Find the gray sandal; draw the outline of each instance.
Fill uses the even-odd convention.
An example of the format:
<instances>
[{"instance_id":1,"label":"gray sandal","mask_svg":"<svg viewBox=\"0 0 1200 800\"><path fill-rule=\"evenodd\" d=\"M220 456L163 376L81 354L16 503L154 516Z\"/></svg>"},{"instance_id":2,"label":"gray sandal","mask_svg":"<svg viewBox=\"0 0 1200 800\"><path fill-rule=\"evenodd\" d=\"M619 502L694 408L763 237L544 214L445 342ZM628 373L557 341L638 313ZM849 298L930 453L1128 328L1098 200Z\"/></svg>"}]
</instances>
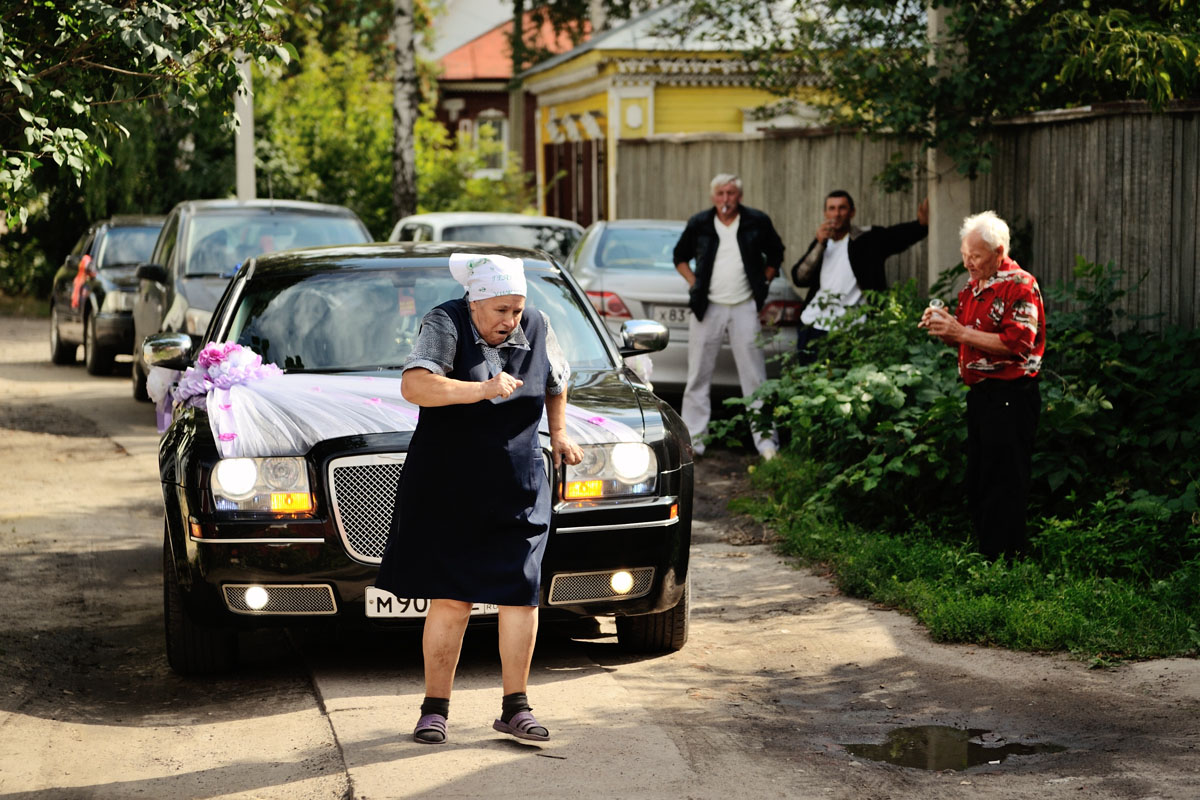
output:
<instances>
[{"instance_id":1,"label":"gray sandal","mask_svg":"<svg viewBox=\"0 0 1200 800\"><path fill-rule=\"evenodd\" d=\"M544 726L540 725L530 711L521 711L512 717L510 721L506 723L499 719L494 721L493 728L498 731L523 739L537 741L546 741L550 738L548 730Z\"/></svg>"},{"instance_id":2,"label":"gray sandal","mask_svg":"<svg viewBox=\"0 0 1200 800\"><path fill-rule=\"evenodd\" d=\"M439 714L426 714L419 719L413 734L414 741L426 744L441 744L447 741L447 718Z\"/></svg>"}]
</instances>

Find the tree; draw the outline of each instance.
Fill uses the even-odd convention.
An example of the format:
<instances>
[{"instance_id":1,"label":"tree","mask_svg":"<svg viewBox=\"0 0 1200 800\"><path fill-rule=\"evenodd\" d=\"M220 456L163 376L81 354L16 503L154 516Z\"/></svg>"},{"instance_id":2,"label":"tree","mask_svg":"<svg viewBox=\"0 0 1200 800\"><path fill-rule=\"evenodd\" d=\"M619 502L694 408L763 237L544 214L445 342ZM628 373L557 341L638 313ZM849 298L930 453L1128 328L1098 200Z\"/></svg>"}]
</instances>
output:
<instances>
[{"instance_id":1,"label":"tree","mask_svg":"<svg viewBox=\"0 0 1200 800\"><path fill-rule=\"evenodd\" d=\"M413 0L394 0L393 41L395 56L395 70L393 88L393 126L394 130L393 155L393 213L397 219L414 212L417 204L417 190L415 164L416 160L414 130L418 114L419 98L419 86L415 50L415 29Z\"/></svg>"},{"instance_id":2,"label":"tree","mask_svg":"<svg viewBox=\"0 0 1200 800\"><path fill-rule=\"evenodd\" d=\"M39 193L58 178L43 172L48 161L69 172L78 186L91 169L111 162L110 148L129 131L119 122L122 108L154 100L193 113L204 96L230 97L240 83L235 57L239 50L255 62L290 59L294 54L269 28L280 8L275 0L180 0L174 3L125 3L100 1L15 0L0 18L0 185L6 217L24 224ZM235 124L230 113L226 124Z\"/></svg>"},{"instance_id":3,"label":"tree","mask_svg":"<svg viewBox=\"0 0 1200 800\"><path fill-rule=\"evenodd\" d=\"M991 149L985 134L995 120L1037 110L1116 100L1138 99L1161 111L1172 99L1194 96L1200 89L1200 19L1196 0L1144 0L1099 6L1089 0L875 0L803 0L792 2L758 0L691 0L667 31L736 45L756 68L759 85L777 94L805 100L821 109L832 123L855 127L869 134L898 137L950 154L963 174L971 176L990 170ZM911 180L915 163L897 159L881 177L886 189L900 189ZM945 35L931 44L927 35L927 6L946 8Z\"/></svg>"},{"instance_id":4,"label":"tree","mask_svg":"<svg viewBox=\"0 0 1200 800\"><path fill-rule=\"evenodd\" d=\"M373 74L374 64L371 55L352 46L334 48L330 54L314 34L300 49L300 71L273 69L255 79L255 116L258 195L302 199L343 204L354 210L376 237L385 237L395 219L392 210L392 126L389 111L392 94L391 82L384 76ZM354 29L345 27L343 40L350 46L356 38Z\"/></svg>"}]
</instances>

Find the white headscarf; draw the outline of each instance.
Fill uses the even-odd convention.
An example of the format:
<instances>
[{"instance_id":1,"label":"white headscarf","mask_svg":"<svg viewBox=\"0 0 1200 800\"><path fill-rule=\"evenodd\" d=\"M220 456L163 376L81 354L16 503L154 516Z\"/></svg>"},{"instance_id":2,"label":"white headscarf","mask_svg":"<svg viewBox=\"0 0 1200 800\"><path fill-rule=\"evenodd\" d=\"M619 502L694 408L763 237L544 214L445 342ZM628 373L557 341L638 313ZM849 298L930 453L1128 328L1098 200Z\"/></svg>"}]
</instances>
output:
<instances>
[{"instance_id":1,"label":"white headscarf","mask_svg":"<svg viewBox=\"0 0 1200 800\"><path fill-rule=\"evenodd\" d=\"M467 289L469 300L474 301L505 295L526 295L527 289L522 260L491 254L477 254L455 253L449 257L449 268L453 277Z\"/></svg>"}]
</instances>

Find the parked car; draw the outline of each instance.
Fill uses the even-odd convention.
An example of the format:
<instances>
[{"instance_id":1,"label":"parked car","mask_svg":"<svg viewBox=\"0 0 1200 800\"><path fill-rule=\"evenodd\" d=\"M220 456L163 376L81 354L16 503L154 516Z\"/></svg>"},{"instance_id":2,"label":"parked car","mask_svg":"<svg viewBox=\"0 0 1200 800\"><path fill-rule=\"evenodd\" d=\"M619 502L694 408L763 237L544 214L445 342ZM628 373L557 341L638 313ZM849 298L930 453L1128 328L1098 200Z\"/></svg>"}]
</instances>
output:
<instances>
[{"instance_id":1,"label":"parked car","mask_svg":"<svg viewBox=\"0 0 1200 800\"><path fill-rule=\"evenodd\" d=\"M366 243L373 240L364 224L350 209L337 205L264 199L247 201L227 200L195 200L178 203L169 213L148 262L137 267L139 283L133 306L133 396L140 400L149 400L146 390L147 369L141 357L141 344L146 336L163 331L182 331L197 339L203 335L216 304L236 269L255 255L284 249L309 246Z\"/></svg>"},{"instance_id":2,"label":"parked car","mask_svg":"<svg viewBox=\"0 0 1200 800\"><path fill-rule=\"evenodd\" d=\"M577 223L561 218L510 213L476 212L433 212L405 217L396 223L388 240L394 242L419 241L454 241L488 243L543 250L553 256L561 263L585 230Z\"/></svg>"},{"instance_id":3,"label":"parked car","mask_svg":"<svg viewBox=\"0 0 1200 800\"><path fill-rule=\"evenodd\" d=\"M655 319L669 328L672 338L666 349L651 356L652 367L648 377L657 392L680 393L686 385L688 326L691 314L688 304L688 286L675 267L673 251L686 224L681 221L644 219L636 220L601 221L591 224L564 263L615 336L626 319L639 318ZM772 357L794 352L801 304L783 278L773 281L760 317L763 327L763 343L769 375L778 376L781 359ZM741 392L734 359L726 338L717 360L712 382L714 390Z\"/></svg>"},{"instance_id":4,"label":"parked car","mask_svg":"<svg viewBox=\"0 0 1200 800\"><path fill-rule=\"evenodd\" d=\"M137 265L149 258L164 218L160 216L116 216L91 224L83 233L54 277L50 301L50 341L51 359L54 364L75 364L79 345L83 344L85 367L90 374L98 375L110 373L117 354L131 353L133 343L132 306L137 284L135 273Z\"/></svg>"},{"instance_id":5,"label":"parked car","mask_svg":"<svg viewBox=\"0 0 1200 800\"><path fill-rule=\"evenodd\" d=\"M410 243L299 250L254 258L237 272L202 342L247 346L283 371L273 392L299 408L318 397L346 396L351 382L371 394L358 408L383 409L415 421L416 409L399 397L400 367L414 342L423 315L438 303L463 295L447 268L451 252L495 253L524 260L529 306L546 312L572 369L568 393L568 428L586 453L582 465L552 469L547 429L540 436L554 497L550 538L544 556L541 593L542 619L614 616L619 646L640 651L678 650L687 639L689 614L688 564L692 514L693 467L689 436L679 416L623 366L623 357L666 345L666 329L651 321L628 321L618 349L576 283L542 252L460 244ZM413 426L383 419L380 432L327 433L343 424L342 408L302 446L271 445L246 458L221 457L234 439L219 430L229 405L217 405L215 424L205 405L177 404L158 453L165 509L164 590L167 650L171 667L184 674L218 670L235 663L237 628L335 620L391 625L420 622L428 605L423 598L396 598L372 586L389 533L396 490ZM166 333L148 337L145 358L151 364L181 370L198 352L186 334ZM314 427L316 416L311 412L271 416L268 434L293 424ZM234 437L257 436L243 427Z\"/></svg>"}]
</instances>

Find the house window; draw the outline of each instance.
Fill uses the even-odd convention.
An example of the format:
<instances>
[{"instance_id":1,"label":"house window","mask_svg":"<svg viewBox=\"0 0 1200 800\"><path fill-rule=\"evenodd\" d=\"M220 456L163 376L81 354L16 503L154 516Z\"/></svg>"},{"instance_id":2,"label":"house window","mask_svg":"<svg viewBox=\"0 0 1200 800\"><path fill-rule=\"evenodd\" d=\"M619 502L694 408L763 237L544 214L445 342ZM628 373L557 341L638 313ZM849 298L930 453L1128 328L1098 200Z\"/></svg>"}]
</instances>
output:
<instances>
[{"instance_id":1,"label":"house window","mask_svg":"<svg viewBox=\"0 0 1200 800\"><path fill-rule=\"evenodd\" d=\"M478 114L475 120L473 143L484 152L484 169L477 171L477 177L500 177L507 162L509 139L508 121L504 113L495 109L487 109Z\"/></svg>"}]
</instances>

